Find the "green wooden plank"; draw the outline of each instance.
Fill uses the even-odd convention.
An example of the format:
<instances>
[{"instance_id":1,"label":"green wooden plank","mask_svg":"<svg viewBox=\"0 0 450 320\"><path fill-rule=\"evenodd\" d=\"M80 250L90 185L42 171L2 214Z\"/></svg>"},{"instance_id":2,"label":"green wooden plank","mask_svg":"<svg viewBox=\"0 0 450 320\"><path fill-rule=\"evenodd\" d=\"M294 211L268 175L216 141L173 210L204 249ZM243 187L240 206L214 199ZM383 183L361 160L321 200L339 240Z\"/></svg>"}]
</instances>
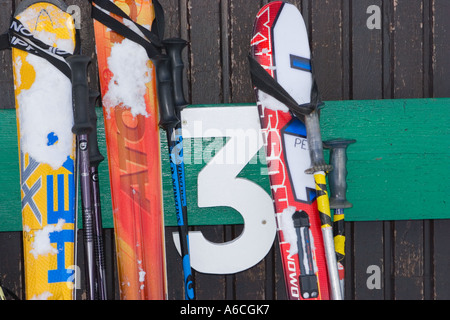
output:
<instances>
[{"instance_id":1,"label":"green wooden plank","mask_svg":"<svg viewBox=\"0 0 450 320\"><path fill-rule=\"evenodd\" d=\"M0 231L22 231L21 218L20 191L16 123L16 116L14 110L8 110L0 110L0 138L4 143L1 148L0 157L0 167L4 171L0 178ZM189 215L188 220L191 225L209 225L242 224L244 219L237 211L229 207L199 208L197 204L197 175L206 163L193 160L186 164L187 175L186 180ZM176 215L174 207L174 200L171 182L169 163L165 132L161 130L161 152L165 225L170 226L177 226ZM104 228L113 228L113 220L107 159L100 164L99 169L102 213L102 223ZM269 193L270 189L268 177L259 173L266 168L265 162L257 161L250 161L240 175L260 185ZM224 145L225 141L221 138L215 138L202 141L194 141L202 139L193 139L185 140L185 158L196 159L202 159L202 155L191 154L191 145L199 142L203 145L202 150L212 149L216 146ZM98 120L98 137L100 151L103 155L107 155L102 111L98 108L97 112ZM263 147L255 157L256 158L265 160ZM78 216L78 226L82 229L81 214ZM228 107L238 106L244 104L235 104L233 105L221 105ZM207 107L205 104L191 107Z\"/></svg>"},{"instance_id":2,"label":"green wooden plank","mask_svg":"<svg viewBox=\"0 0 450 320\"><path fill-rule=\"evenodd\" d=\"M355 207L346 210L346 221L360 221L450 218L448 190L450 186L447 176L450 162L449 121L450 98L436 99L375 100L361 101L328 101L321 112L322 135L324 140L340 137L356 139L357 143L350 146L348 150L348 199ZM0 231L21 231L20 191L15 110L0 110L0 136L2 143L0 150L0 167L2 171L0 178ZM206 163L186 163L189 221L190 225L243 224L242 216L233 209L225 207L209 208L198 208L196 191L197 175ZM161 147L165 220L166 225L175 226L176 222L168 161L165 133L161 132ZM113 228L107 160L99 168L102 196L103 227ZM257 154L258 161L251 161L239 175L253 181L261 186L269 193L268 176L260 173L265 170L264 155ZM106 155L105 137L101 110L97 110L99 119L99 144L101 152ZM195 139L186 139L185 144L185 156L193 159L197 156L190 153L189 144L200 143ZM194 105L189 108L210 107L225 107L242 106L242 103L231 105ZM200 142L206 148L218 142L213 139L209 139ZM328 151L325 156L328 160Z\"/></svg>"},{"instance_id":3,"label":"green wooden plank","mask_svg":"<svg viewBox=\"0 0 450 320\"><path fill-rule=\"evenodd\" d=\"M0 168L1 172L0 177L0 231L16 231L22 229L21 223L21 219L20 177L18 161L17 133L16 118L15 110L8 109L0 110Z\"/></svg>"},{"instance_id":4,"label":"green wooden plank","mask_svg":"<svg viewBox=\"0 0 450 320\"><path fill-rule=\"evenodd\" d=\"M321 126L324 140L339 137L356 139L358 141L348 148L348 200L353 203L354 208L346 210L346 220L353 221L388 220L429 219L450 218L449 201L450 135L449 123L450 99L439 99L379 100L361 101L328 101L321 114Z\"/></svg>"}]
</instances>

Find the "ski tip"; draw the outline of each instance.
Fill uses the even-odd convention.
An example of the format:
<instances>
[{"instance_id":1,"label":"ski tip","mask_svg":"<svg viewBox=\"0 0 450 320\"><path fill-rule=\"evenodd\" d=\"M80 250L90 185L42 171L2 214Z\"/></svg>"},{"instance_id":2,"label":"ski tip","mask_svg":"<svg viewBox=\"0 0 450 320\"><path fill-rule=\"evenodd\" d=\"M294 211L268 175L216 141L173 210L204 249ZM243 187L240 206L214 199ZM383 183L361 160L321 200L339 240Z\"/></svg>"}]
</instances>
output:
<instances>
[{"instance_id":1,"label":"ski tip","mask_svg":"<svg viewBox=\"0 0 450 320\"><path fill-rule=\"evenodd\" d=\"M14 16L16 16L24 11L29 7L35 4L40 3L47 3L52 4L64 11L65 11L69 8L68 7L66 3L60 0L25 0L21 2L18 5L14 14Z\"/></svg>"}]
</instances>

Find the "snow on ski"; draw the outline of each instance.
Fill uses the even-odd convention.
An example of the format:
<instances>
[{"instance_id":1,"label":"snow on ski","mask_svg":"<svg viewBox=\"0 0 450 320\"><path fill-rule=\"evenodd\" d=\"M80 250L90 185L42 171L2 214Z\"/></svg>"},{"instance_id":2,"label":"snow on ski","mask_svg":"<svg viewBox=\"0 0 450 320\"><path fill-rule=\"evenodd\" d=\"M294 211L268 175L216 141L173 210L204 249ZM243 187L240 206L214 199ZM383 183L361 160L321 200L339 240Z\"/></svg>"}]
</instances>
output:
<instances>
[{"instance_id":1,"label":"snow on ski","mask_svg":"<svg viewBox=\"0 0 450 320\"><path fill-rule=\"evenodd\" d=\"M252 71L263 66L262 73L270 76L274 79L268 88L264 87L268 82L259 80L252 74L263 133L266 139L266 150L269 175L278 229L278 235L288 299L330 299L326 259L317 201L318 195L316 191L314 177L305 173L311 164L306 126L303 118L294 117L289 111L288 105L305 105L305 114L311 99L311 91L314 83L311 68L309 43L306 28L300 12L295 6L281 1L274 1L261 8L256 17L251 43L250 67Z\"/></svg>"}]
</instances>

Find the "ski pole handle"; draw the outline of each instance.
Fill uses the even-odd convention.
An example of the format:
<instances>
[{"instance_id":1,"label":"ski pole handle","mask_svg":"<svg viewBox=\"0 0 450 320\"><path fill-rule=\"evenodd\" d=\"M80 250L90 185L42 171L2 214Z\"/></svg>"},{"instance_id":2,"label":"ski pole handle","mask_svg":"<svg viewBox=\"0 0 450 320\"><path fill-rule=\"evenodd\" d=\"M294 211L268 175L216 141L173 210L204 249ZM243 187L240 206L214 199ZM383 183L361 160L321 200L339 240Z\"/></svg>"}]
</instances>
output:
<instances>
[{"instance_id":1,"label":"ski pole handle","mask_svg":"<svg viewBox=\"0 0 450 320\"><path fill-rule=\"evenodd\" d=\"M89 90L87 74L87 68L91 60L89 57L82 55L73 55L66 59L71 69L72 91L72 95L74 111L74 125L72 128L72 132L77 135L84 134L88 134L92 129L92 125L89 119Z\"/></svg>"},{"instance_id":2,"label":"ski pole handle","mask_svg":"<svg viewBox=\"0 0 450 320\"><path fill-rule=\"evenodd\" d=\"M347 174L347 170L346 166L347 160L347 156L346 152L348 145L356 142L356 140L350 139L336 139L323 142L324 147L330 150L330 163L333 167L333 170L328 175L330 190L330 207L334 209L340 209L351 208L352 204L346 200L347 184L346 180Z\"/></svg>"},{"instance_id":3,"label":"ski pole handle","mask_svg":"<svg viewBox=\"0 0 450 320\"><path fill-rule=\"evenodd\" d=\"M170 60L172 72L173 87L174 95L174 101L177 114L179 114L183 108L187 105L184 95L183 84L183 76L184 64L181 56L181 52L187 44L187 41L180 38L172 38L162 41L165 46L167 54Z\"/></svg>"},{"instance_id":4,"label":"ski pole handle","mask_svg":"<svg viewBox=\"0 0 450 320\"><path fill-rule=\"evenodd\" d=\"M321 137L320 126L319 119L318 110L315 110L309 114L305 116L305 124L307 132L307 137L309 149L311 160L311 167L304 172L311 174L320 171L328 172L332 170L332 166L326 163L324 159L323 148L323 143Z\"/></svg>"},{"instance_id":5,"label":"ski pole handle","mask_svg":"<svg viewBox=\"0 0 450 320\"><path fill-rule=\"evenodd\" d=\"M90 165L96 167L104 160L104 156L100 153L98 145L97 126L96 102L100 94L99 92L93 92L91 91L89 95L89 114L88 112L90 123L91 121L92 130L89 134L89 153Z\"/></svg>"},{"instance_id":6,"label":"ski pole handle","mask_svg":"<svg viewBox=\"0 0 450 320\"><path fill-rule=\"evenodd\" d=\"M167 131L171 128L174 128L179 121L175 113L173 99L173 94L172 79L170 71L170 62L169 58L165 55L161 55L152 60L156 68L157 87L159 106L160 116L160 120L159 124L163 129Z\"/></svg>"}]
</instances>

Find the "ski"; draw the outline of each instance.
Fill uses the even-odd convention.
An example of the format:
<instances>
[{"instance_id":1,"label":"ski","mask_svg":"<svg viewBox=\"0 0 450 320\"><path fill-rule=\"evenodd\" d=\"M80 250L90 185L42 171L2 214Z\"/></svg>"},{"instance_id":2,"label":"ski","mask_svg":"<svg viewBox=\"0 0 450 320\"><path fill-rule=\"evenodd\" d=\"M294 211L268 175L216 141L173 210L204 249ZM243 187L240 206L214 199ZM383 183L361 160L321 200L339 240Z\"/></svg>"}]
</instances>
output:
<instances>
[{"instance_id":1,"label":"ski","mask_svg":"<svg viewBox=\"0 0 450 320\"><path fill-rule=\"evenodd\" d=\"M71 129L73 125L72 92L69 67L64 59L78 51L79 43L72 16L66 12L67 7L62 0L27 0L19 3L13 18L9 32L10 45L12 49L20 170L22 207L25 286L26 299L71 300L74 294L75 260L74 254L76 226L75 175L75 140Z\"/></svg>"},{"instance_id":2,"label":"ski","mask_svg":"<svg viewBox=\"0 0 450 320\"><path fill-rule=\"evenodd\" d=\"M161 46L157 30L158 19L154 17L160 6L151 0L136 0L119 1L91 0L100 83L105 126L105 134L109 167L120 293L121 299L143 300L152 299L167 299L167 293L164 236L164 219L162 203L162 193L158 107L155 68L150 59L159 54L157 46Z\"/></svg>"},{"instance_id":3,"label":"ski","mask_svg":"<svg viewBox=\"0 0 450 320\"><path fill-rule=\"evenodd\" d=\"M293 300L314 299L326 300L334 297L329 285L330 280L328 272L326 245L324 239L324 216L319 209L319 203L325 194L323 189L316 189L317 184L312 174L307 173L316 160L310 152L312 144L317 143L318 138L312 135L307 119L318 107L317 93L311 67L311 56L306 28L301 14L295 6L281 1L274 1L261 8L256 17L251 42L251 52L249 59L252 80L255 90L261 125L265 138L269 177L276 216L279 243L288 298ZM327 170L328 166L324 164L322 169Z\"/></svg>"}]
</instances>

